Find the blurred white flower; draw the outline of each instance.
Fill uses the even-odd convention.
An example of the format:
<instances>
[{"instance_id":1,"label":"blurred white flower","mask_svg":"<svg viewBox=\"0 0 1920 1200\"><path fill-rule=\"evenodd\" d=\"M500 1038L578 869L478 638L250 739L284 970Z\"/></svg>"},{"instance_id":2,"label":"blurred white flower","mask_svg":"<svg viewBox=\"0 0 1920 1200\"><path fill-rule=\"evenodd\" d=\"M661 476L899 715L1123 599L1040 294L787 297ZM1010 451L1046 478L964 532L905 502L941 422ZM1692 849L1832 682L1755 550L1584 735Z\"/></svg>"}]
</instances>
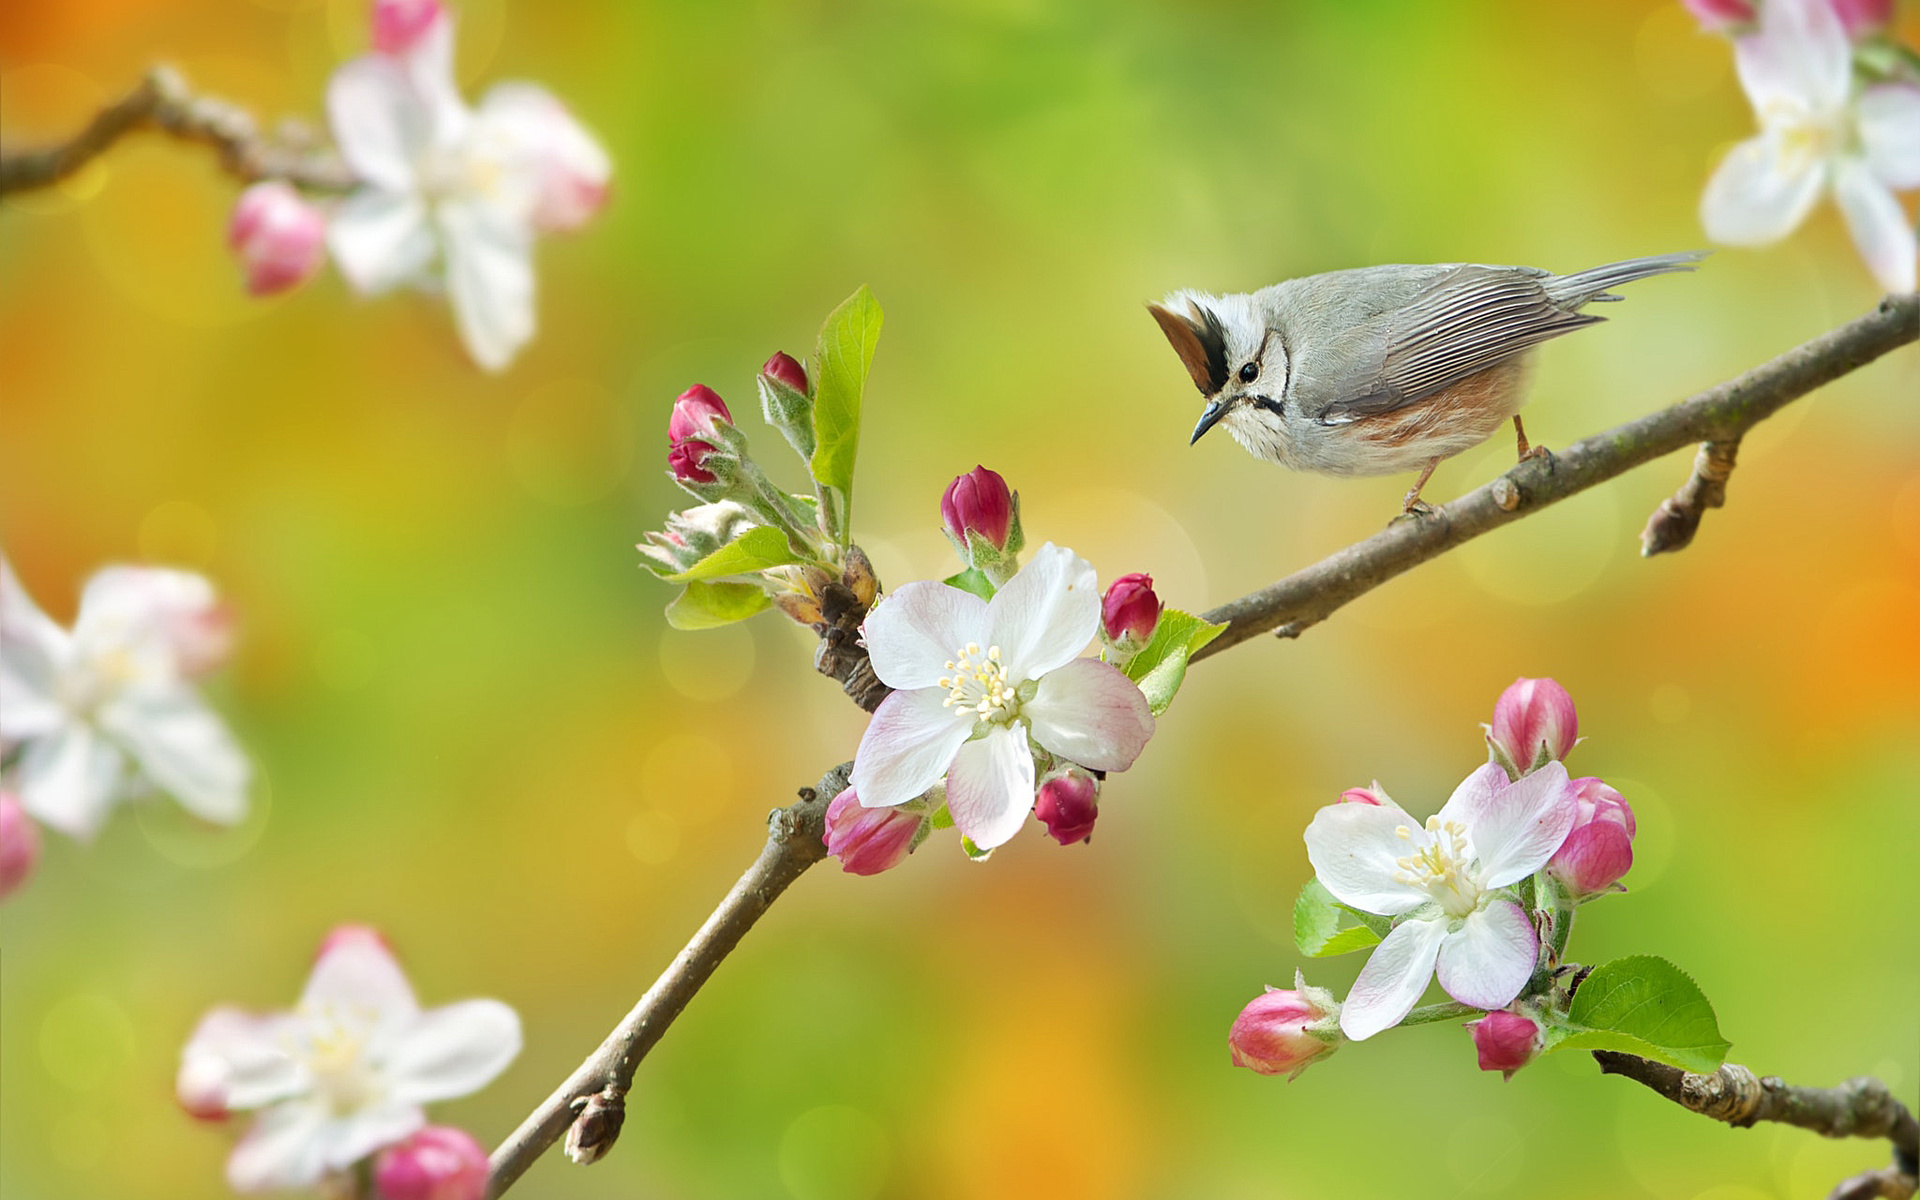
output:
<instances>
[{"instance_id":1,"label":"blurred white flower","mask_svg":"<svg viewBox=\"0 0 1920 1200\"><path fill-rule=\"evenodd\" d=\"M532 240L538 231L578 226L604 199L611 167L603 150L553 96L531 83L501 83L471 110L459 94L453 75L453 20L442 11L396 53L373 53L342 64L328 85L328 108L337 146L363 184L338 207L328 227L329 246L343 274L357 290L371 295L403 284L446 289L463 343L476 361L489 370L502 369L531 337L535 326Z\"/></svg>"},{"instance_id":2,"label":"blurred white flower","mask_svg":"<svg viewBox=\"0 0 1920 1200\"><path fill-rule=\"evenodd\" d=\"M517 1055L523 1038L514 1009L496 1000L477 998L422 1012L400 967L375 931L346 925L327 937L295 1010L257 1016L232 1008L215 1008L203 1018L183 1051L176 1092L183 1107L196 1117L220 1118L235 1110L264 1109L228 1160L228 1182L239 1191L310 1187L424 1127L423 1103L470 1094L492 1080Z\"/></svg>"},{"instance_id":3,"label":"blurred white flower","mask_svg":"<svg viewBox=\"0 0 1920 1200\"><path fill-rule=\"evenodd\" d=\"M1893 192L1920 186L1920 87L1887 83L1856 92L1847 30L1825 0L1769 0L1760 7L1758 30L1735 38L1737 70L1760 125L1760 134L1734 147L1709 180L1701 201L1701 218L1709 238L1728 244L1757 245L1779 240L1797 227L1830 185L1857 248L1879 283L1891 292L1914 291L1916 284L1917 235Z\"/></svg>"},{"instance_id":4,"label":"blurred white flower","mask_svg":"<svg viewBox=\"0 0 1920 1200\"><path fill-rule=\"evenodd\" d=\"M206 579L189 573L157 568L116 567L100 571L86 584L72 631L64 630L41 612L0 558L0 746L20 753L14 781L22 804L36 819L77 837L91 837L117 800L155 788L167 792L198 817L221 823L236 823L245 813L251 768L220 719L204 704L189 682L225 654L227 619Z\"/></svg>"}]
</instances>

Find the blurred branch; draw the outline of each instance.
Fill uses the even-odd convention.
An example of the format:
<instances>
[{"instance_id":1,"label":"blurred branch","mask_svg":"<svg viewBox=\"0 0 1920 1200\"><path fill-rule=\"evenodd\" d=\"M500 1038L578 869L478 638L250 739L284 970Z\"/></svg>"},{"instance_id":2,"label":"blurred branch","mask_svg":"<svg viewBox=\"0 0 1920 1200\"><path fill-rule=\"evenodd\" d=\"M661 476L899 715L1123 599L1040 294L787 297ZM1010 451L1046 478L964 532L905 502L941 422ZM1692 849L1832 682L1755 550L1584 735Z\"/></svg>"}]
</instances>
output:
<instances>
[{"instance_id":1,"label":"blurred branch","mask_svg":"<svg viewBox=\"0 0 1920 1200\"><path fill-rule=\"evenodd\" d=\"M1859 1077L1832 1088L1793 1087L1776 1077L1759 1078L1745 1066L1726 1064L1710 1075L1696 1074L1629 1054L1603 1050L1592 1052L1603 1073L1630 1078L1691 1111L1742 1129L1763 1121L1791 1124L1830 1137L1886 1138L1894 1144L1894 1166L1850 1178L1830 1193L1829 1200L1865 1200L1869 1197L1911 1198L1916 1192L1916 1167L1920 1162L1920 1124L1877 1078Z\"/></svg>"},{"instance_id":2,"label":"blurred branch","mask_svg":"<svg viewBox=\"0 0 1920 1200\"><path fill-rule=\"evenodd\" d=\"M567 1152L577 1162L593 1162L603 1155L618 1135L623 1102L639 1063L741 939L793 881L824 856L824 814L829 801L846 786L850 762L831 769L813 788L800 790L800 803L770 813L768 838L756 862L744 873L699 930L596 1051L509 1136L492 1155L487 1195L490 1199L506 1191L545 1150L569 1130Z\"/></svg>"},{"instance_id":3,"label":"blurred branch","mask_svg":"<svg viewBox=\"0 0 1920 1200\"><path fill-rule=\"evenodd\" d=\"M1386 530L1295 574L1204 615L1230 627L1195 657L1200 659L1272 629L1294 636L1369 590L1450 548L1697 440L1734 445L1746 430L1790 401L1920 337L1920 295L1890 296L1873 312L1686 401L1576 444L1558 456L1529 459L1491 483L1425 516L1394 521ZM769 837L759 856L692 939L600 1047L511 1134L492 1155L488 1199L500 1196L568 1129L568 1153L576 1162L596 1162L618 1135L625 1097L639 1062L772 902L809 867L826 856L822 838L826 805L845 785L851 763L834 768L795 805L771 814ZM815 667L836 680L868 712L877 707L889 689L874 676L857 634L867 606L836 582L814 627L823 639ZM1815 1112L1803 1101L1781 1100L1758 1120L1782 1120L1828 1130L1791 1114ZM1888 1098L1904 1121L1889 1135L1911 1147L1913 1118ZM1818 1089L1784 1089L1795 1097L1814 1096ZM1836 1192L1832 1200L1874 1193Z\"/></svg>"},{"instance_id":4,"label":"blurred branch","mask_svg":"<svg viewBox=\"0 0 1920 1200\"><path fill-rule=\"evenodd\" d=\"M262 136L251 113L225 100L191 95L183 77L171 67L156 65L128 95L99 112L79 133L65 143L35 151L0 153L0 195L51 186L75 173L127 134L142 129L156 129L183 140L212 146L224 170L247 182L270 178L281 179L313 191L347 192L357 185L357 179L335 153L311 145L312 136L301 136L297 128L284 130L278 139Z\"/></svg>"},{"instance_id":5,"label":"blurred branch","mask_svg":"<svg viewBox=\"0 0 1920 1200\"><path fill-rule=\"evenodd\" d=\"M1320 622L1347 603L1413 567L1478 536L1694 442L1733 444L1749 429L1790 402L1920 337L1920 294L1886 296L1876 310L1789 351L1744 374L1662 410L1584 440L1555 455L1525 460L1496 480L1430 513L1396 520L1389 528L1290 576L1204 614L1207 619L1230 627L1195 656L1196 662L1272 629L1289 638Z\"/></svg>"}]
</instances>

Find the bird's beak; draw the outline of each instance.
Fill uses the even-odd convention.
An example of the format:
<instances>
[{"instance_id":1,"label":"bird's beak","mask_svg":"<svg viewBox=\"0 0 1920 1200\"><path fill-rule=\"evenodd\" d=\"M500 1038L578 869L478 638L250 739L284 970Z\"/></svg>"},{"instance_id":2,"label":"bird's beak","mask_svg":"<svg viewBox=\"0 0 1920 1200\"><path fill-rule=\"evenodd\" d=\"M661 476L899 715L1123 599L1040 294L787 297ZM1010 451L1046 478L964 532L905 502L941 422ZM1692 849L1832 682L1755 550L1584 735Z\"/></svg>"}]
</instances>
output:
<instances>
[{"instance_id":1,"label":"bird's beak","mask_svg":"<svg viewBox=\"0 0 1920 1200\"><path fill-rule=\"evenodd\" d=\"M1228 405L1222 400L1216 399L1208 402L1202 416L1195 427L1190 440L1190 445L1195 443L1227 413Z\"/></svg>"}]
</instances>

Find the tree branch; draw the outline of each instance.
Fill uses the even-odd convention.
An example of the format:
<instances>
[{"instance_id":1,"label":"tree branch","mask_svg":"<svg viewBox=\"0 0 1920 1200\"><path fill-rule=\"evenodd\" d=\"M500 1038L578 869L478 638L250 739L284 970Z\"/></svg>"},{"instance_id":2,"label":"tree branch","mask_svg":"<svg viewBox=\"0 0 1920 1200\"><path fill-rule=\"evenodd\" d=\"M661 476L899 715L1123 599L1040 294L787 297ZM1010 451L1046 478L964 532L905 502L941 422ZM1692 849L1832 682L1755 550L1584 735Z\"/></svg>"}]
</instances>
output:
<instances>
[{"instance_id":1,"label":"tree branch","mask_svg":"<svg viewBox=\"0 0 1920 1200\"><path fill-rule=\"evenodd\" d=\"M1724 506L1727 482L1735 466L1740 439L1736 437L1728 440L1704 442L1696 456L1692 474L1676 493L1662 502L1650 518L1641 536L1643 558L1682 549L1691 543L1706 509Z\"/></svg>"},{"instance_id":2,"label":"tree branch","mask_svg":"<svg viewBox=\"0 0 1920 1200\"><path fill-rule=\"evenodd\" d=\"M1387 529L1286 578L1203 614L1208 621L1228 623L1226 631L1194 656L1196 662L1271 629L1292 638L1385 581L1452 548L1695 441L1731 442L1786 404L1920 336L1920 294L1887 296L1876 310L1792 350L1740 376L1672 406L1576 443L1557 455L1526 460L1496 480L1430 513L1396 520Z\"/></svg>"},{"instance_id":3,"label":"tree branch","mask_svg":"<svg viewBox=\"0 0 1920 1200\"><path fill-rule=\"evenodd\" d=\"M223 169L245 182L278 178L316 192L347 192L359 182L336 153L311 146L311 135L302 135L296 127L284 129L276 140L261 134L251 113L217 97L194 97L181 74L169 66L155 66L129 94L105 108L69 141L42 150L0 154L0 195L55 185L98 157L122 137L139 129L156 129L180 139L213 147Z\"/></svg>"},{"instance_id":4,"label":"tree branch","mask_svg":"<svg viewBox=\"0 0 1920 1200\"><path fill-rule=\"evenodd\" d=\"M1877 1078L1859 1077L1832 1088L1793 1087L1776 1077L1759 1078L1745 1066L1726 1064L1710 1075L1695 1074L1630 1054L1602 1050L1592 1052L1603 1073L1630 1078L1691 1111L1742 1129L1763 1121L1791 1124L1830 1137L1886 1138L1894 1144L1894 1166L1847 1180L1830 1194L1829 1200L1876 1196L1912 1197L1916 1189L1916 1164L1920 1164L1920 1124Z\"/></svg>"},{"instance_id":5,"label":"tree branch","mask_svg":"<svg viewBox=\"0 0 1920 1200\"><path fill-rule=\"evenodd\" d=\"M1205 614L1206 619L1230 626L1195 657L1196 661L1272 629L1293 637L1372 588L1472 538L1695 441L1735 442L1749 428L1794 399L1920 337L1920 295L1888 296L1876 310L1723 384L1647 417L1577 443L1555 458L1530 458L1505 475L1426 516L1397 520L1384 531L1295 574ZM500 1195L572 1124L568 1152L577 1161L594 1162L618 1134L621 1106L640 1060L778 895L826 852L821 842L826 804L845 786L849 763L829 772L801 803L771 814L769 840L755 863L607 1040L506 1139L492 1156L488 1200ZM823 594L822 619L812 624L823 640L816 668L838 681L863 709L872 711L889 690L875 678L856 634L866 607L845 587L847 596Z\"/></svg>"},{"instance_id":6,"label":"tree branch","mask_svg":"<svg viewBox=\"0 0 1920 1200\"><path fill-rule=\"evenodd\" d=\"M768 839L757 860L739 879L704 924L598 1049L515 1130L491 1156L487 1197L491 1200L506 1190L572 1124L568 1152L577 1161L592 1162L602 1155L618 1133L620 1107L639 1063L742 938L792 882L825 855L823 836L825 807L846 786L850 762L829 770L814 787L800 790L800 803L770 813Z\"/></svg>"}]
</instances>

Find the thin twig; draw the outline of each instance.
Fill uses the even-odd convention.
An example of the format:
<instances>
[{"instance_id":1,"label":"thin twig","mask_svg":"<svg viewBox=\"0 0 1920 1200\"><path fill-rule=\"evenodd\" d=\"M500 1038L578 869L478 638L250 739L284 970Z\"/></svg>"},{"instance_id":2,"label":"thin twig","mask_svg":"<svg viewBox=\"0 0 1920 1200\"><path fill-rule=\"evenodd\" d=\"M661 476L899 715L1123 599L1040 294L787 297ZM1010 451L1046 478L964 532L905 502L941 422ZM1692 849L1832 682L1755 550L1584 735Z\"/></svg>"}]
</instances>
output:
<instances>
[{"instance_id":1,"label":"thin twig","mask_svg":"<svg viewBox=\"0 0 1920 1200\"><path fill-rule=\"evenodd\" d=\"M1890 1171L1877 1171L1845 1181L1830 1196L1830 1200L1849 1196L1898 1195L1909 1197L1915 1192L1916 1163L1920 1163L1920 1122L1878 1079L1861 1076L1831 1088L1792 1087L1777 1077L1757 1077L1748 1067L1727 1063L1711 1074L1696 1074L1630 1054L1602 1050L1592 1052L1603 1073L1630 1078L1691 1111L1742 1129L1763 1121L1789 1124L1830 1137L1886 1138L1893 1143L1894 1163ZM1866 1185L1881 1188L1888 1181L1905 1188L1905 1192L1861 1191Z\"/></svg>"},{"instance_id":2,"label":"thin twig","mask_svg":"<svg viewBox=\"0 0 1920 1200\"><path fill-rule=\"evenodd\" d=\"M1727 482L1735 466L1740 442L1737 438L1702 443L1689 478L1674 494L1664 500L1651 516L1641 536L1643 558L1681 549L1691 543L1706 509L1724 506Z\"/></svg>"},{"instance_id":3,"label":"thin twig","mask_svg":"<svg viewBox=\"0 0 1920 1200\"><path fill-rule=\"evenodd\" d=\"M279 178L313 191L344 193L359 182L336 153L307 146L285 136L277 140L261 134L251 113L225 100L192 95L183 77L170 66L155 66L129 94L100 111L79 133L64 143L36 151L0 153L0 195L51 186L75 173L126 135L140 129L155 129L180 139L213 147L223 169L245 182Z\"/></svg>"},{"instance_id":4,"label":"thin twig","mask_svg":"<svg viewBox=\"0 0 1920 1200\"><path fill-rule=\"evenodd\" d=\"M1205 614L1208 620L1230 625L1196 660L1274 629L1295 636L1350 601L1416 565L1479 535L1692 442L1730 440L1794 399L1920 337L1920 295L1891 296L1872 312L1730 381L1657 413L1578 443L1552 459L1530 459L1499 479L1427 515L1403 521L1296 574ZM644 1054L782 890L825 853L821 838L825 805L845 784L848 763L823 777L814 797L773 815L773 832L759 859L613 1033L493 1154L488 1199L499 1197L567 1128L579 1108L586 1162L598 1158L617 1133L617 1117L608 1122L607 1109L620 1103ZM839 680L869 712L886 694L850 635L835 639L821 671ZM826 621L824 627L848 631L847 621Z\"/></svg>"},{"instance_id":5,"label":"thin twig","mask_svg":"<svg viewBox=\"0 0 1920 1200\"><path fill-rule=\"evenodd\" d=\"M795 879L826 855L822 839L826 804L845 787L850 762L831 769L814 788L801 790L801 802L770 814L768 838L756 862L742 875L701 928L595 1052L516 1129L491 1156L487 1197L498 1197L576 1121L600 1120L601 1127L585 1130L579 1139L586 1162L598 1158L617 1135L617 1118L610 1131L589 1103L596 1096L609 1095L615 1102L627 1092L640 1061L746 933Z\"/></svg>"}]
</instances>

